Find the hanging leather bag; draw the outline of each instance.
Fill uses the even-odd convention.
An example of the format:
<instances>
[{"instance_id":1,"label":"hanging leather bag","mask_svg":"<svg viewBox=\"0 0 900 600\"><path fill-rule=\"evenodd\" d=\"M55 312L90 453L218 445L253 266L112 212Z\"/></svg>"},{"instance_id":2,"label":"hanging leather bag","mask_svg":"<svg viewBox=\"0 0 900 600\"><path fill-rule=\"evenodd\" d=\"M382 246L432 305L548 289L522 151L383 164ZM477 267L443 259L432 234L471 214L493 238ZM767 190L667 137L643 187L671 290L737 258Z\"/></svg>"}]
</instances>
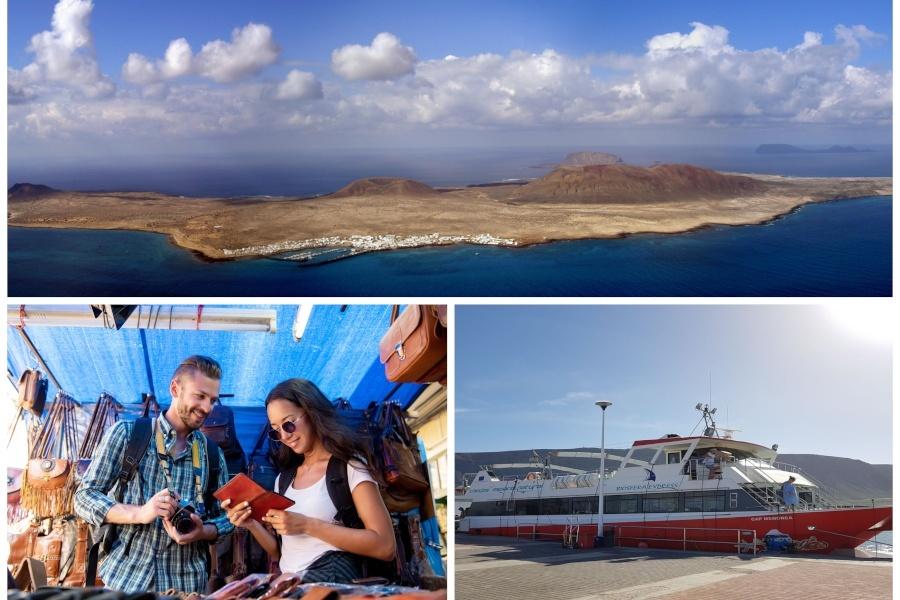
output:
<instances>
[{"instance_id":1,"label":"hanging leather bag","mask_svg":"<svg viewBox=\"0 0 900 600\"><path fill-rule=\"evenodd\" d=\"M40 417L44 410L48 386L48 381L39 370L33 369L28 369L21 374L18 387L18 406L23 409L31 411L35 416Z\"/></svg>"},{"instance_id":2,"label":"hanging leather bag","mask_svg":"<svg viewBox=\"0 0 900 600\"><path fill-rule=\"evenodd\" d=\"M381 340L379 346L380 361L384 364L386 378L393 382L405 382L426 383L446 380L447 329L439 318L439 311L435 305L408 305L403 312L399 314L399 305L393 305L390 327Z\"/></svg>"},{"instance_id":3,"label":"hanging leather bag","mask_svg":"<svg viewBox=\"0 0 900 600\"><path fill-rule=\"evenodd\" d=\"M61 390L55 398L47 419L38 435L25 471L22 483L21 505L34 513L35 518L54 518L72 514L74 508L72 501L75 489L73 466L77 460L75 401Z\"/></svg>"},{"instance_id":4,"label":"hanging leather bag","mask_svg":"<svg viewBox=\"0 0 900 600\"><path fill-rule=\"evenodd\" d=\"M383 424L381 442L382 458L384 462L382 468L385 481L389 487L419 494L424 492L429 486L423 467L416 437L410 430L405 421L402 410L398 404L390 402L383 405Z\"/></svg>"}]
</instances>

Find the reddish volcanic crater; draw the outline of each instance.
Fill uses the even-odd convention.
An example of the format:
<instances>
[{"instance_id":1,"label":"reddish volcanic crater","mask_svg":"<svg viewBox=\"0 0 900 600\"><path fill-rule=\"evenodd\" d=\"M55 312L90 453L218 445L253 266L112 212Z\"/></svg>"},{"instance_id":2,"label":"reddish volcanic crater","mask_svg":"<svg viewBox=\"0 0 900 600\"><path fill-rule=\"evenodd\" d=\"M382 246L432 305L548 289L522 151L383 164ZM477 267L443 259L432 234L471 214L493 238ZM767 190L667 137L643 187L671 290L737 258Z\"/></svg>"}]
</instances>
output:
<instances>
[{"instance_id":1,"label":"reddish volcanic crater","mask_svg":"<svg viewBox=\"0 0 900 600\"><path fill-rule=\"evenodd\" d=\"M720 173L716 171L685 164L665 164L648 167L640 167L622 164L559 167L547 175L520 188L514 199L520 201L636 203L657 203L663 201L679 201L701 199L716 199L751 195L764 192L767 187L765 182L745 176Z\"/></svg>"}]
</instances>

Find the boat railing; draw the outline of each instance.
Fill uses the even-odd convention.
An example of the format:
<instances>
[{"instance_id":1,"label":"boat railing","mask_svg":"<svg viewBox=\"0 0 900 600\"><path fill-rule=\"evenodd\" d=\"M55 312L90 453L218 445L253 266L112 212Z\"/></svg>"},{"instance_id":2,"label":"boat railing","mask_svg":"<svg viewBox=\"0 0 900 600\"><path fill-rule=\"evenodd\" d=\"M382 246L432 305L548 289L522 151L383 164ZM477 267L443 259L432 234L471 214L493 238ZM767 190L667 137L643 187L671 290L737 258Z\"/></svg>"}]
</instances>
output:
<instances>
[{"instance_id":1,"label":"boat railing","mask_svg":"<svg viewBox=\"0 0 900 600\"><path fill-rule=\"evenodd\" d=\"M781 462L772 462L772 467L782 471L800 474L802 473L802 469L795 465L787 463ZM806 475L803 476L806 477Z\"/></svg>"},{"instance_id":2,"label":"boat railing","mask_svg":"<svg viewBox=\"0 0 900 600\"><path fill-rule=\"evenodd\" d=\"M561 539L565 542L565 531L556 533L552 532L539 531L537 523L516 523L516 539L545 540L554 540Z\"/></svg>"},{"instance_id":3,"label":"boat railing","mask_svg":"<svg viewBox=\"0 0 900 600\"><path fill-rule=\"evenodd\" d=\"M617 525L614 529L616 546L625 540L639 544L653 542L658 545L662 543L674 549L680 544L682 551L693 550L712 550L717 546L734 546L737 554L751 553L756 556L759 541L755 529L705 528L691 528L664 526Z\"/></svg>"}]
</instances>

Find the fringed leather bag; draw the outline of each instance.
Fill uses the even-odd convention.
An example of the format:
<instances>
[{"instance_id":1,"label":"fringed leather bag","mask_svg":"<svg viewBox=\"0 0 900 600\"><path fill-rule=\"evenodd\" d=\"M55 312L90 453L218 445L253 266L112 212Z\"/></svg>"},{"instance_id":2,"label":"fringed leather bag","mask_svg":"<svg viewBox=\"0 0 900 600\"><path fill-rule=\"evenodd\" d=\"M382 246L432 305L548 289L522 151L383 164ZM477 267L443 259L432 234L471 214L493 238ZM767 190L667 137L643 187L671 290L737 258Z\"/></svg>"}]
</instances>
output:
<instances>
[{"instance_id":1,"label":"fringed leather bag","mask_svg":"<svg viewBox=\"0 0 900 600\"><path fill-rule=\"evenodd\" d=\"M47 419L36 439L23 477L21 499L22 506L32 512L37 519L58 517L73 514L73 497L75 489L75 464L77 457L75 400L61 390L55 398Z\"/></svg>"}]
</instances>

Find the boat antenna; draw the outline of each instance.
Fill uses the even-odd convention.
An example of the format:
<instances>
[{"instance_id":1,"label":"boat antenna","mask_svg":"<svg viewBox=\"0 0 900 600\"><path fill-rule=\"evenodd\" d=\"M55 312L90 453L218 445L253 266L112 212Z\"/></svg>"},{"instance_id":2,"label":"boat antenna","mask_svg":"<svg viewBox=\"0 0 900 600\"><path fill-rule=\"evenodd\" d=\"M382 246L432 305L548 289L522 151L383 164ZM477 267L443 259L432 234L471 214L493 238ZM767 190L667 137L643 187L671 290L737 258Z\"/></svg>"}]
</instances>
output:
<instances>
[{"instance_id":1,"label":"boat antenna","mask_svg":"<svg viewBox=\"0 0 900 600\"><path fill-rule=\"evenodd\" d=\"M702 413L702 417L705 423L704 437L720 437L718 433L714 417L717 410L716 408L710 408L709 404L698 403L694 408Z\"/></svg>"}]
</instances>

